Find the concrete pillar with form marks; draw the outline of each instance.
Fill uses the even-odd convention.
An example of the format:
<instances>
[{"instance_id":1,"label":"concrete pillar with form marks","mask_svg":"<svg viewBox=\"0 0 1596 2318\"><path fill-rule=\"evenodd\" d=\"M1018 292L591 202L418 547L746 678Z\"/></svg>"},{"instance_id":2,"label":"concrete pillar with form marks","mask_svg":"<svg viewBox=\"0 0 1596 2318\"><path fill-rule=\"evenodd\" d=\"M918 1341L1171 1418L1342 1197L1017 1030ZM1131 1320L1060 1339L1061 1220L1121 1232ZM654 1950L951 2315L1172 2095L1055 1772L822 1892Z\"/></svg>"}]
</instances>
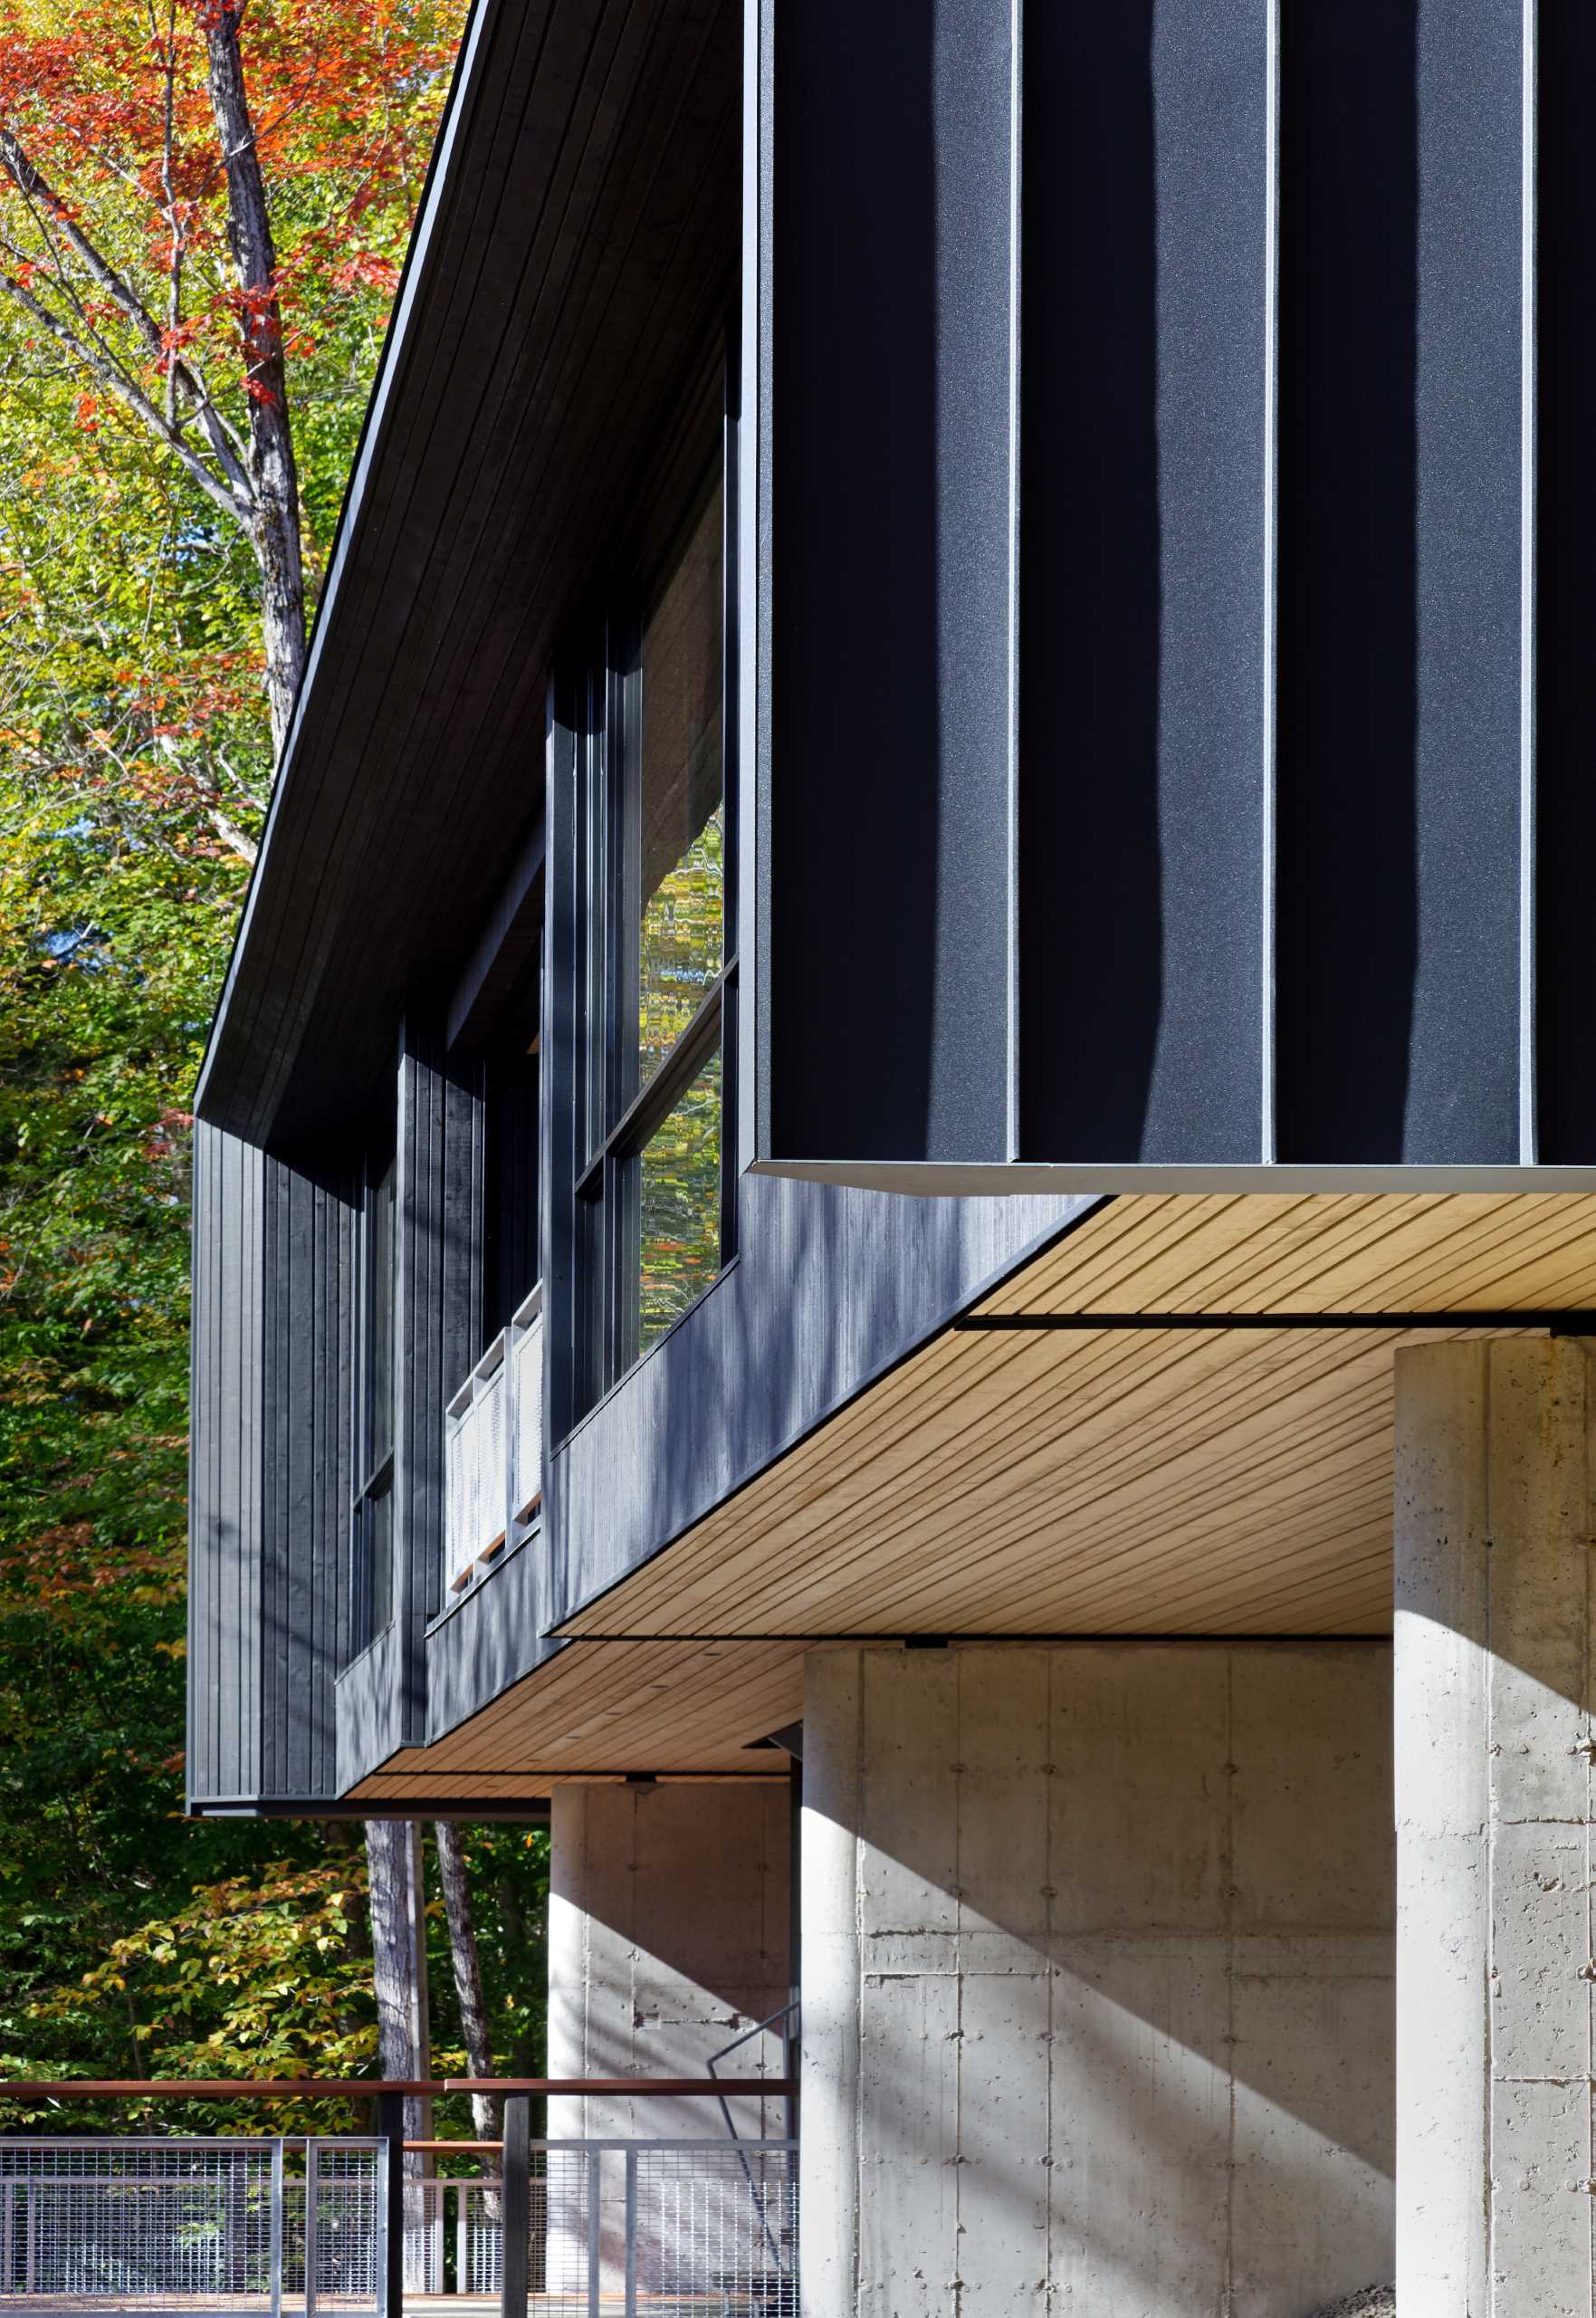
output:
<instances>
[{"instance_id":1,"label":"concrete pillar with form marks","mask_svg":"<svg viewBox=\"0 0 1596 2318\"><path fill-rule=\"evenodd\" d=\"M1393 1924L1389 1645L1373 1637L1353 1641L1119 1643L816 1649L807 1659L802 1858L803 1974L802 2278L805 2318L1011 2318L1078 2309L1084 2318L1299 2318L1391 2273Z\"/></svg>"},{"instance_id":2,"label":"concrete pillar with form marks","mask_svg":"<svg viewBox=\"0 0 1596 2318\"><path fill-rule=\"evenodd\" d=\"M790 1798L785 1777L724 1782L563 1786L554 1794L549 1953L549 2068L554 2077L705 2077L713 2056L744 2038L722 2072L738 2077L784 2074L785 2023L752 2038L746 2032L787 2005L792 1986L789 1930ZM549 2173L549 2291L582 2292L588 2278L575 2247L590 2244L592 2215L571 2210L597 2163L598 2289L605 2296L626 2294L626 2241L633 2243L637 2296L664 2298L674 2283L708 2292L791 2255L773 2222L776 2254L749 2225L750 2183L783 2175L786 2160L732 2160L721 2106L711 2097L590 2096L549 2102L550 2138L718 2144L701 2159L683 2150L636 2153L635 2213L627 2225L623 2153L554 2156ZM745 2140L786 2132L786 2101L741 2095L728 2104L737 2133Z\"/></svg>"},{"instance_id":3,"label":"concrete pillar with form marks","mask_svg":"<svg viewBox=\"0 0 1596 2318\"><path fill-rule=\"evenodd\" d=\"M1398 1831L1398 2305L1404 2318L1592 2318L1596 2197L1591 2122L1596 1980L1592 1931L1591 1512L1592 1342L1569 1337L1500 1337L1403 1349L1396 1355L1396 1794Z\"/></svg>"}]
</instances>

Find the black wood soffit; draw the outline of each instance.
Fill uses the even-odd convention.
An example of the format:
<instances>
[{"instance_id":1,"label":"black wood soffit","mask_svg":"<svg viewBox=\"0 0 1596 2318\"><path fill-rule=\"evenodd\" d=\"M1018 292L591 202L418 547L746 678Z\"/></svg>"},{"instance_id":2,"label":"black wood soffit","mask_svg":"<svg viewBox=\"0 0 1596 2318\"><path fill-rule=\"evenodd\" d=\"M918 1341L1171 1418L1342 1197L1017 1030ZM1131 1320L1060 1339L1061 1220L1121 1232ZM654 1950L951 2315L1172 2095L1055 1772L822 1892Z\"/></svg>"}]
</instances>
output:
<instances>
[{"instance_id":1,"label":"black wood soffit","mask_svg":"<svg viewBox=\"0 0 1596 2318\"><path fill-rule=\"evenodd\" d=\"M556 639L589 598L645 490L652 445L702 365L735 290L741 121L741 0L476 0L342 519L304 686L196 1101L201 1117L249 1140L284 1148L321 1141L358 1116L390 1056L406 1002L455 987L543 804L546 676Z\"/></svg>"}]
</instances>

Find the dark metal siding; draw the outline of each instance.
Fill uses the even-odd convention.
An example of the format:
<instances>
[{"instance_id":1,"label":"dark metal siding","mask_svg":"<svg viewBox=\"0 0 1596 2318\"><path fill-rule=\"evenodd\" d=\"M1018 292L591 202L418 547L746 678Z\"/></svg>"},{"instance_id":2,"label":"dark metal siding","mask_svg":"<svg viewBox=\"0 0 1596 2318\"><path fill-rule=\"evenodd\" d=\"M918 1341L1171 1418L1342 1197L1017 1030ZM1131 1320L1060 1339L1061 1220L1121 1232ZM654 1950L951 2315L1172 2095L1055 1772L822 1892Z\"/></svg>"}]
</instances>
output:
<instances>
[{"instance_id":1,"label":"dark metal siding","mask_svg":"<svg viewBox=\"0 0 1596 2318\"><path fill-rule=\"evenodd\" d=\"M192 1798L259 1792L263 1778L260 1701L260 1452L263 1421L261 1199L266 1163L258 1152L201 1125L196 1130L194 1173L193 1375L191 1435L187 1786Z\"/></svg>"},{"instance_id":2,"label":"dark metal siding","mask_svg":"<svg viewBox=\"0 0 1596 2318\"><path fill-rule=\"evenodd\" d=\"M775 11L774 673L770 852L775 869L769 1086L778 1147L800 1148L815 1117L847 1120L848 1151L864 1157L1007 1157L1011 610L1009 464L1012 117L1008 0L810 0Z\"/></svg>"},{"instance_id":3,"label":"dark metal siding","mask_svg":"<svg viewBox=\"0 0 1596 2318\"><path fill-rule=\"evenodd\" d=\"M1589 737L1592 647L1596 628L1596 139L1592 135L1592 91L1596 91L1596 12L1583 0L1543 0L1538 21L1536 277L1538 340L1535 674L1536 681L1536 1030L1540 1154L1552 1164L1586 1159L1596 1147L1596 1012L1591 1004L1591 864L1596 860L1596 787Z\"/></svg>"},{"instance_id":4,"label":"dark metal siding","mask_svg":"<svg viewBox=\"0 0 1596 2318\"><path fill-rule=\"evenodd\" d=\"M745 1177L740 1199L740 1260L577 1431L554 1461L548 1593L551 1624L595 1596L707 1510L1029 1248L1093 1203L1089 1199L931 1200Z\"/></svg>"},{"instance_id":5,"label":"dark metal siding","mask_svg":"<svg viewBox=\"0 0 1596 2318\"><path fill-rule=\"evenodd\" d=\"M1092 1203L1086 1199L925 1200L747 1177L739 1190L739 1260L665 1338L588 1416L553 1458L545 1479L545 1528L435 1629L428 1643L429 1735L441 1737L550 1653L548 1630L678 1534L1032 1245Z\"/></svg>"},{"instance_id":6,"label":"dark metal siding","mask_svg":"<svg viewBox=\"0 0 1596 2318\"><path fill-rule=\"evenodd\" d=\"M426 1725L425 1628L443 1604L444 1408L476 1359L482 1333L483 1112L479 1066L454 1067L444 1053L441 1027L408 1024L400 1076L397 1197L399 1273L396 1330L399 1361L395 1483L396 1621L400 1655L400 1742L420 1743Z\"/></svg>"},{"instance_id":7,"label":"dark metal siding","mask_svg":"<svg viewBox=\"0 0 1596 2318\"><path fill-rule=\"evenodd\" d=\"M1264 1106L1262 936L1265 907L1267 390L1264 369L1270 257L1268 0L1051 0L1025 16L1020 429L1019 1153L1027 1159L1090 1160L1107 1152L1152 1164L1199 1149L1218 1161L1257 1158Z\"/></svg>"},{"instance_id":8,"label":"dark metal siding","mask_svg":"<svg viewBox=\"0 0 1596 2318\"><path fill-rule=\"evenodd\" d=\"M356 1211L353 1184L338 1174L322 1180L267 1161L263 1322L266 1365L261 1627L263 1695L272 1742L269 1790L313 1796L332 1792L335 1772L334 1675L343 1655L349 1590L346 1576L351 1485L349 1382L355 1307Z\"/></svg>"},{"instance_id":9,"label":"dark metal siding","mask_svg":"<svg viewBox=\"0 0 1596 2318\"><path fill-rule=\"evenodd\" d=\"M196 1129L190 1517L188 1787L191 1802L320 1796L333 1792L333 1698L349 1486L347 1407L353 1221L349 1190L339 1176L301 1171L202 1125Z\"/></svg>"},{"instance_id":10,"label":"dark metal siding","mask_svg":"<svg viewBox=\"0 0 1596 2318\"><path fill-rule=\"evenodd\" d=\"M1280 485L1279 1157L1289 1160L1514 1162L1519 1154L1519 867L1523 93L1521 12L1496 0L1461 0L1441 12L1376 5L1287 8L1282 16Z\"/></svg>"},{"instance_id":11,"label":"dark metal siding","mask_svg":"<svg viewBox=\"0 0 1596 2318\"><path fill-rule=\"evenodd\" d=\"M1596 828L1581 763L1593 343L1588 272L1596 221L1582 105L1596 36L1570 0L1542 6L1540 186L1524 67L1538 11L1510 0L1302 0L957 1L847 16L754 1L763 164L745 257L763 523L774 642L745 730L769 714L743 954L760 964L758 1163L838 1180L968 1191L1002 1181L1001 1161L1152 1186L1159 1168L1348 1170L1596 1164L1588 1013L1578 998L1582 867ZM1002 781L1008 689L1017 700L1012 833ZM1529 350L1524 282L1540 253L1539 342ZM1537 384L1542 452L1537 501L1525 453ZM1538 520L1538 613L1526 616Z\"/></svg>"}]
</instances>

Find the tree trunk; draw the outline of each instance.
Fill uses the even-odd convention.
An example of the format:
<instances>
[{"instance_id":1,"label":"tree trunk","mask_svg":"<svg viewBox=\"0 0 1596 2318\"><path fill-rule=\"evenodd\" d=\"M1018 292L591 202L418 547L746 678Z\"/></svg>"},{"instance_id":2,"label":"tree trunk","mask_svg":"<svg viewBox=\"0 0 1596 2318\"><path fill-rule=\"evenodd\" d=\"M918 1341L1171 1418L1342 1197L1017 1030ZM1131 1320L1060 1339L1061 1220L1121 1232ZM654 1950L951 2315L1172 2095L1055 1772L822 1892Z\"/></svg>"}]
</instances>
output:
<instances>
[{"instance_id":1,"label":"tree trunk","mask_svg":"<svg viewBox=\"0 0 1596 2318\"><path fill-rule=\"evenodd\" d=\"M250 422L250 477L256 501L250 531L263 580L262 611L268 692L275 755L281 761L306 661L305 610L297 474L291 428L274 247L239 48L238 18L243 0L216 0L206 20L209 91L228 183L229 241L239 291Z\"/></svg>"},{"instance_id":2,"label":"tree trunk","mask_svg":"<svg viewBox=\"0 0 1596 2318\"><path fill-rule=\"evenodd\" d=\"M543 1959L537 1953L513 1879L507 1874L501 1878L497 1889L513 1983L522 1991L534 1976L545 1978ZM517 2004L514 2042L511 2058L511 2074L534 2076L543 2073L545 2037L540 2033L538 2014L523 2002Z\"/></svg>"},{"instance_id":3,"label":"tree trunk","mask_svg":"<svg viewBox=\"0 0 1596 2318\"><path fill-rule=\"evenodd\" d=\"M467 1863L459 1826L453 1822L436 1822L434 1830L449 1935L454 1977L469 2070L473 2076L487 2077L494 2074L492 2051L471 1901ZM472 2095L472 2114L475 2137L485 2141L502 2137L502 2105L490 2095Z\"/></svg>"},{"instance_id":4,"label":"tree trunk","mask_svg":"<svg viewBox=\"0 0 1596 2318\"><path fill-rule=\"evenodd\" d=\"M368 1908L381 2075L388 2079L412 2080L430 2076L431 2065L425 1930L422 1830L417 1823L377 1821L365 1824L368 1873ZM405 2100L404 2130L407 2141L432 2138L432 2102L427 2096L409 2095ZM426 2170L418 2158L406 2160L406 2172L418 2177Z\"/></svg>"}]
</instances>

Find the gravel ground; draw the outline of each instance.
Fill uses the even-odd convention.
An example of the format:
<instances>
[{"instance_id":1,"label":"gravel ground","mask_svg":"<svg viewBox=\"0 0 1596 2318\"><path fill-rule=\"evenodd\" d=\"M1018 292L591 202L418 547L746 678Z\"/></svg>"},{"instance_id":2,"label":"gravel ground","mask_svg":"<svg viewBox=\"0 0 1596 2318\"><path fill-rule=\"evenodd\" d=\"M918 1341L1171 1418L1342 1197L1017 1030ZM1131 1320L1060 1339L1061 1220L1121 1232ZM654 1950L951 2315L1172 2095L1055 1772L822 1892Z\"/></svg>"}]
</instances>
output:
<instances>
[{"instance_id":1,"label":"gravel ground","mask_svg":"<svg viewBox=\"0 0 1596 2318\"><path fill-rule=\"evenodd\" d=\"M1314 2313L1314 2318L1394 2318L1396 2304L1394 2288L1388 2285L1366 2287Z\"/></svg>"}]
</instances>

